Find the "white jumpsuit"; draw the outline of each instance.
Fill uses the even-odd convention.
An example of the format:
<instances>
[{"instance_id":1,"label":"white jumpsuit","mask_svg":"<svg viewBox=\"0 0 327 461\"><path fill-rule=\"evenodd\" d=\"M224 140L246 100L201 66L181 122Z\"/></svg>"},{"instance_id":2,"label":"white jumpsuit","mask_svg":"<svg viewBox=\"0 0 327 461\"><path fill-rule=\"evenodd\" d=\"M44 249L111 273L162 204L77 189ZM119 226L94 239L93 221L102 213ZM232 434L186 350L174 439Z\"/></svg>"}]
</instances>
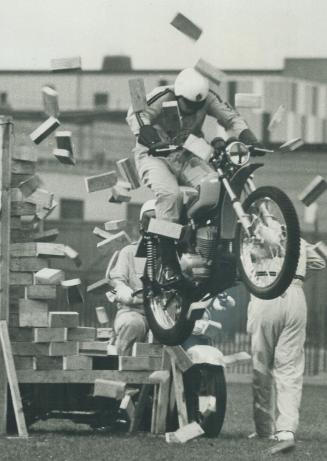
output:
<instances>
[{"instance_id":1,"label":"white jumpsuit","mask_svg":"<svg viewBox=\"0 0 327 461\"><path fill-rule=\"evenodd\" d=\"M279 431L290 431L294 433L298 427L304 368L304 345L306 333L307 308L301 280L295 278L284 295L272 300L262 300L252 296L248 309L248 320L247 329L251 336L251 342L253 365L253 409L254 419L257 435L264 437L269 436ZM311 246L301 239L301 252L296 274L302 278L306 276L307 256Z\"/></svg>"}]
</instances>

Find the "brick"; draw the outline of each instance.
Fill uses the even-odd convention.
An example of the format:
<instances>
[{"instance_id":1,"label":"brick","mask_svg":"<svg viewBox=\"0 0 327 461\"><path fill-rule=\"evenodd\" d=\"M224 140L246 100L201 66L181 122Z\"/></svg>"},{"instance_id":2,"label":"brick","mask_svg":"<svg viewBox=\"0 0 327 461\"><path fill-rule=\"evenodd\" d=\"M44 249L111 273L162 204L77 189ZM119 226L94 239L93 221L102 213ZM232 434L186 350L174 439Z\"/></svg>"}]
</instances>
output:
<instances>
[{"instance_id":1,"label":"brick","mask_svg":"<svg viewBox=\"0 0 327 461\"><path fill-rule=\"evenodd\" d=\"M103 239L111 238L111 234L110 234L104 230L96 226L93 230L93 234Z\"/></svg>"},{"instance_id":2,"label":"brick","mask_svg":"<svg viewBox=\"0 0 327 461\"><path fill-rule=\"evenodd\" d=\"M134 165L130 158L124 158L120 160L116 162L116 163L118 170L122 176L124 178L130 183L133 189L136 189L140 187L140 183L138 174Z\"/></svg>"},{"instance_id":3,"label":"brick","mask_svg":"<svg viewBox=\"0 0 327 461\"><path fill-rule=\"evenodd\" d=\"M293 151L304 145L304 140L303 142L302 138L294 138L282 144L279 148L281 151L285 152L289 151Z\"/></svg>"},{"instance_id":4,"label":"brick","mask_svg":"<svg viewBox=\"0 0 327 461\"><path fill-rule=\"evenodd\" d=\"M91 193L96 191L108 189L112 187L116 184L117 180L117 174L114 170L103 174L86 177L84 178L87 192Z\"/></svg>"},{"instance_id":5,"label":"brick","mask_svg":"<svg viewBox=\"0 0 327 461\"><path fill-rule=\"evenodd\" d=\"M49 117L48 119L29 135L31 139L35 144L39 144L51 134L60 124L59 120L53 117Z\"/></svg>"},{"instance_id":6,"label":"brick","mask_svg":"<svg viewBox=\"0 0 327 461\"><path fill-rule=\"evenodd\" d=\"M78 327L79 321L79 316L78 312L73 312L67 311L65 312L58 311L54 312L50 312L49 315L49 326L52 327L60 327L73 328ZM69 354L72 355L74 354Z\"/></svg>"},{"instance_id":7,"label":"brick","mask_svg":"<svg viewBox=\"0 0 327 461\"><path fill-rule=\"evenodd\" d=\"M74 341L67 341L63 342L54 342L50 343L49 355L52 356L61 356L74 355L78 355L78 342Z\"/></svg>"},{"instance_id":8,"label":"brick","mask_svg":"<svg viewBox=\"0 0 327 461\"><path fill-rule=\"evenodd\" d=\"M16 160L24 161L35 162L37 161L37 155L35 151L25 149L21 148L19 149L15 148L13 153L12 156L13 159Z\"/></svg>"},{"instance_id":9,"label":"brick","mask_svg":"<svg viewBox=\"0 0 327 461\"><path fill-rule=\"evenodd\" d=\"M190 38L194 40L198 40L202 33L202 29L189 19L187 17L180 13L178 13L171 22L170 24L178 30Z\"/></svg>"},{"instance_id":10,"label":"brick","mask_svg":"<svg viewBox=\"0 0 327 461\"><path fill-rule=\"evenodd\" d=\"M39 270L48 266L48 262L47 260L43 258L33 257L12 257L10 260L10 269L11 271L20 272L34 272Z\"/></svg>"},{"instance_id":11,"label":"brick","mask_svg":"<svg viewBox=\"0 0 327 461\"><path fill-rule=\"evenodd\" d=\"M44 111L48 116L57 117L58 117L59 113L58 96L58 92L54 89L53 88L48 86L44 86L42 89L42 95Z\"/></svg>"},{"instance_id":12,"label":"brick","mask_svg":"<svg viewBox=\"0 0 327 461\"><path fill-rule=\"evenodd\" d=\"M59 230L57 229L51 229L44 231L35 233L34 236L33 240L35 241L44 242L53 242L57 238L59 234Z\"/></svg>"},{"instance_id":13,"label":"brick","mask_svg":"<svg viewBox=\"0 0 327 461\"><path fill-rule=\"evenodd\" d=\"M19 327L49 327L48 312L48 306L46 303L39 301L27 299L19 299Z\"/></svg>"},{"instance_id":14,"label":"brick","mask_svg":"<svg viewBox=\"0 0 327 461\"><path fill-rule=\"evenodd\" d=\"M34 358L31 356L25 356L27 357L21 356L14 356L14 362L16 370L33 370L34 368Z\"/></svg>"},{"instance_id":15,"label":"brick","mask_svg":"<svg viewBox=\"0 0 327 461\"><path fill-rule=\"evenodd\" d=\"M216 67L201 58L200 58L196 64L195 69L206 78L218 85L223 81L227 80L227 75L222 71Z\"/></svg>"},{"instance_id":16,"label":"brick","mask_svg":"<svg viewBox=\"0 0 327 461\"><path fill-rule=\"evenodd\" d=\"M160 357L143 356L135 357L123 356L119 356L119 371L149 371L158 370L161 368L161 364L162 358Z\"/></svg>"},{"instance_id":17,"label":"brick","mask_svg":"<svg viewBox=\"0 0 327 461\"><path fill-rule=\"evenodd\" d=\"M16 257L28 257L33 256L33 257L41 255L42 256L54 256L52 257L61 256L65 256L64 249L64 245L60 244L42 242L38 243L34 242L28 243L15 243L10 246L10 250L11 256Z\"/></svg>"},{"instance_id":18,"label":"brick","mask_svg":"<svg viewBox=\"0 0 327 461\"><path fill-rule=\"evenodd\" d=\"M302 192L298 197L300 201L301 201L307 206L311 205L314 202L327 190L327 181L321 176L317 175Z\"/></svg>"},{"instance_id":19,"label":"brick","mask_svg":"<svg viewBox=\"0 0 327 461\"><path fill-rule=\"evenodd\" d=\"M69 328L68 331L67 335L67 339L73 341L86 341L91 340L89 341L95 340L97 331L96 328L92 327L77 327L75 328Z\"/></svg>"},{"instance_id":20,"label":"brick","mask_svg":"<svg viewBox=\"0 0 327 461\"><path fill-rule=\"evenodd\" d=\"M11 207L11 216L33 215L34 215L36 211L36 207L35 204L33 204L25 202L12 202Z\"/></svg>"},{"instance_id":21,"label":"brick","mask_svg":"<svg viewBox=\"0 0 327 461\"><path fill-rule=\"evenodd\" d=\"M29 197L26 197L25 201L30 203L34 203L37 207L37 209L48 208L46 209L51 209L53 202L54 198L54 194L47 191L47 190L37 187Z\"/></svg>"},{"instance_id":22,"label":"brick","mask_svg":"<svg viewBox=\"0 0 327 461\"><path fill-rule=\"evenodd\" d=\"M107 397L116 399L120 400L124 397L126 389L126 383L117 381L113 381L102 379L96 379L94 384L94 388L93 397Z\"/></svg>"},{"instance_id":23,"label":"brick","mask_svg":"<svg viewBox=\"0 0 327 461\"><path fill-rule=\"evenodd\" d=\"M111 221L105 222L104 225L105 230L111 232L115 231L122 230L126 227L127 223L127 221L125 220L113 220Z\"/></svg>"},{"instance_id":24,"label":"brick","mask_svg":"<svg viewBox=\"0 0 327 461\"><path fill-rule=\"evenodd\" d=\"M35 162L24 161L18 160L12 160L11 166L11 170L12 174L28 174L33 175L35 172L36 166Z\"/></svg>"},{"instance_id":25,"label":"brick","mask_svg":"<svg viewBox=\"0 0 327 461\"><path fill-rule=\"evenodd\" d=\"M34 342L40 343L57 342L62 342L67 340L67 329L65 328L35 328L34 331Z\"/></svg>"},{"instance_id":26,"label":"brick","mask_svg":"<svg viewBox=\"0 0 327 461\"><path fill-rule=\"evenodd\" d=\"M147 105L145 88L144 84L144 80L141 78L132 78L134 79L129 79L128 84L129 82L129 88L132 105L134 112L140 112L144 110Z\"/></svg>"},{"instance_id":27,"label":"brick","mask_svg":"<svg viewBox=\"0 0 327 461\"><path fill-rule=\"evenodd\" d=\"M110 282L109 280L105 278L92 284L87 287L87 293L100 294L104 294L109 290L110 286Z\"/></svg>"},{"instance_id":28,"label":"brick","mask_svg":"<svg viewBox=\"0 0 327 461\"><path fill-rule=\"evenodd\" d=\"M80 56L75 56L73 57L61 58L57 58L51 59L51 70L55 72L61 72L68 71L81 70L82 65Z\"/></svg>"},{"instance_id":29,"label":"brick","mask_svg":"<svg viewBox=\"0 0 327 461\"><path fill-rule=\"evenodd\" d=\"M152 234L159 235L177 240L180 238L183 226L180 225L175 223L157 219L153 218L151 218L147 231L147 232Z\"/></svg>"},{"instance_id":30,"label":"brick","mask_svg":"<svg viewBox=\"0 0 327 461\"><path fill-rule=\"evenodd\" d=\"M99 341L80 341L79 345L79 349L80 353L82 353L90 355L107 355L107 350L108 346L107 342Z\"/></svg>"},{"instance_id":31,"label":"brick","mask_svg":"<svg viewBox=\"0 0 327 461\"><path fill-rule=\"evenodd\" d=\"M31 343L34 339L34 329L31 327L21 327L17 328L9 328L9 334L11 341L17 341L15 342L24 341L31 341Z\"/></svg>"},{"instance_id":32,"label":"brick","mask_svg":"<svg viewBox=\"0 0 327 461\"><path fill-rule=\"evenodd\" d=\"M107 250L107 247L111 247L109 248L113 250L112 251L120 249L127 245L127 244L132 242L125 231L120 231L119 233L111 235L111 237L102 241L97 244L97 248L100 250Z\"/></svg>"},{"instance_id":33,"label":"brick","mask_svg":"<svg viewBox=\"0 0 327 461\"><path fill-rule=\"evenodd\" d=\"M98 321L100 324L104 324L109 322L109 320L105 307L101 306L95 308Z\"/></svg>"},{"instance_id":34,"label":"brick","mask_svg":"<svg viewBox=\"0 0 327 461\"><path fill-rule=\"evenodd\" d=\"M60 163L65 164L72 165L76 165L76 162L71 152L67 150L63 149L59 149L57 148L53 150L53 154L57 159Z\"/></svg>"},{"instance_id":35,"label":"brick","mask_svg":"<svg viewBox=\"0 0 327 461\"><path fill-rule=\"evenodd\" d=\"M131 196L129 193L127 189L125 189L119 182L114 186L112 187L111 191L111 195L109 199L109 202L114 203L126 203L130 201L131 200Z\"/></svg>"},{"instance_id":36,"label":"brick","mask_svg":"<svg viewBox=\"0 0 327 461\"><path fill-rule=\"evenodd\" d=\"M27 298L32 299L43 299L47 300L56 299L56 295L57 291L55 285L31 285L27 287L26 288L26 294Z\"/></svg>"},{"instance_id":37,"label":"brick","mask_svg":"<svg viewBox=\"0 0 327 461\"><path fill-rule=\"evenodd\" d=\"M91 357L75 355L76 356L67 356L63 358L63 369L66 370L91 370L92 368L93 362Z\"/></svg>"},{"instance_id":38,"label":"brick","mask_svg":"<svg viewBox=\"0 0 327 461\"><path fill-rule=\"evenodd\" d=\"M60 284L60 282L64 280L65 276L63 270L57 269L47 268L43 268L34 274L35 284L44 284L49 285L56 284L54 285Z\"/></svg>"},{"instance_id":39,"label":"brick","mask_svg":"<svg viewBox=\"0 0 327 461\"><path fill-rule=\"evenodd\" d=\"M10 278L10 285L32 285L33 283L33 273L29 272L10 272L9 276Z\"/></svg>"},{"instance_id":40,"label":"brick","mask_svg":"<svg viewBox=\"0 0 327 461\"><path fill-rule=\"evenodd\" d=\"M34 358L34 369L37 370L62 370L63 368L63 357L58 356L52 357L40 356Z\"/></svg>"},{"instance_id":41,"label":"brick","mask_svg":"<svg viewBox=\"0 0 327 461\"><path fill-rule=\"evenodd\" d=\"M49 344L42 344L30 342L26 342L21 341L21 342L11 342L13 354L15 355L26 356L36 356L43 355L48 356L49 354Z\"/></svg>"}]
</instances>

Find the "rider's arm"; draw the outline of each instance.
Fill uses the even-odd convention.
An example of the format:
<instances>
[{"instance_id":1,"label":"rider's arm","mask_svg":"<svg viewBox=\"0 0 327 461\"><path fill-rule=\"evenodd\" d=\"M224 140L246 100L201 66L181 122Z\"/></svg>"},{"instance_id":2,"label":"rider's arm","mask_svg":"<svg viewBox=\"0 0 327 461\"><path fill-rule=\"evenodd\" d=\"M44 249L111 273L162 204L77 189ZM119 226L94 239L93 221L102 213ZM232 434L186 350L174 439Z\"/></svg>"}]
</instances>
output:
<instances>
[{"instance_id":1,"label":"rider's arm","mask_svg":"<svg viewBox=\"0 0 327 461\"><path fill-rule=\"evenodd\" d=\"M228 103L222 100L218 94L210 90L208 97L207 114L215 118L219 124L223 126L229 135L235 136L247 144L252 144L257 141L256 137L251 131L248 126L246 122L236 110L231 107ZM251 140L253 142L247 142Z\"/></svg>"},{"instance_id":2,"label":"rider's arm","mask_svg":"<svg viewBox=\"0 0 327 461\"><path fill-rule=\"evenodd\" d=\"M132 107L129 108L127 115L126 120L130 128L134 135L138 136L140 131L140 127L144 125L151 125L155 123L160 114L162 110L162 106L163 102L170 101L174 100L174 93L170 87L159 87L154 90L148 95L147 100L147 104L146 108L142 111L137 113L134 112Z\"/></svg>"}]
</instances>

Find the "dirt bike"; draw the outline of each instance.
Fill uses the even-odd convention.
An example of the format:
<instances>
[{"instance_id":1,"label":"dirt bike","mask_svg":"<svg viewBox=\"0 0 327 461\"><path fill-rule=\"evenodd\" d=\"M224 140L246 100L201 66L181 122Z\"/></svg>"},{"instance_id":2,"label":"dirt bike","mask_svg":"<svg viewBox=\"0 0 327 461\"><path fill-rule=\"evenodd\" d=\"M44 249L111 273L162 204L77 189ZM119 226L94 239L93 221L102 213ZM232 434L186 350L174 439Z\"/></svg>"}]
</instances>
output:
<instances>
[{"instance_id":1,"label":"dirt bike","mask_svg":"<svg viewBox=\"0 0 327 461\"><path fill-rule=\"evenodd\" d=\"M174 242L175 264L179 269L179 274L171 280L167 275L163 263L162 237L144 229L137 256L147 257L143 280L144 308L149 325L155 337L162 343L168 345L181 344L191 334L197 316L192 314L192 304L215 296L238 282L242 281L251 294L263 299L272 299L281 295L288 287L294 277L299 257L300 239L299 223L293 204L284 192L273 186L256 187L252 175L264 163L250 163L250 157L274 151L252 147L239 142L231 142L218 152L213 152L208 161L214 170L203 179L184 208L180 222L183 227L182 236ZM180 146L169 145L158 148L157 155L167 155L180 149Z\"/></svg>"}]
</instances>

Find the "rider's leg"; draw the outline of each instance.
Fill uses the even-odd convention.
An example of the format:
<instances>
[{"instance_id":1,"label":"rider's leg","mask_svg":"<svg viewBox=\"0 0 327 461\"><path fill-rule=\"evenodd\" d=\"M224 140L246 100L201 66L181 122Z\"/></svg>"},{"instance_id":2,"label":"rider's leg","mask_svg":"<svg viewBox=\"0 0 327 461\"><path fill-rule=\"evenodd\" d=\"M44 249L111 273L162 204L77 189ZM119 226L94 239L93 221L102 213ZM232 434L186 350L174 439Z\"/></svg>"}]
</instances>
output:
<instances>
[{"instance_id":1,"label":"rider's leg","mask_svg":"<svg viewBox=\"0 0 327 461\"><path fill-rule=\"evenodd\" d=\"M116 336L116 346L118 354L126 356L131 355L132 351L133 344L136 342L142 342L145 340L148 329L147 323L144 314L128 309L122 309L117 312L114 324L114 328Z\"/></svg>"}]
</instances>

